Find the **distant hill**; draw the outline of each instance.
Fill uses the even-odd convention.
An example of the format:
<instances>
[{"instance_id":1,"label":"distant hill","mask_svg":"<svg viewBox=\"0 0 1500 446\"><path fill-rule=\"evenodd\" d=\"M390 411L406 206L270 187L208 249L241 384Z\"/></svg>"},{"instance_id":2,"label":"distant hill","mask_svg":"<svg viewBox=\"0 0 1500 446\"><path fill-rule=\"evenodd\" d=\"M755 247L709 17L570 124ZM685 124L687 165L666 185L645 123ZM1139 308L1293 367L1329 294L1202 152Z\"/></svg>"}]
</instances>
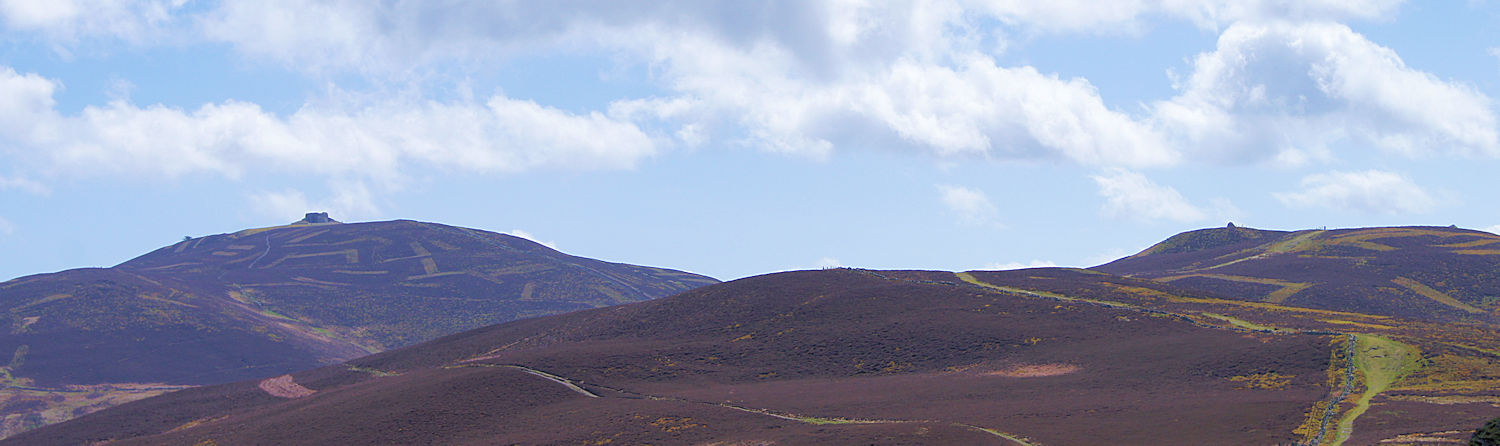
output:
<instances>
[{"instance_id":1,"label":"distant hill","mask_svg":"<svg viewBox=\"0 0 1500 446\"><path fill-rule=\"evenodd\" d=\"M19 435L6 444L86 444L111 438L120 444L885 444L1288 444L1314 434L1301 426L1318 424L1310 409L1334 393L1329 371L1337 368L1342 335L1257 332L1176 315L1006 290L970 275L941 272L877 272L841 269L765 275L706 287L663 299L500 324L332 366L268 379L196 388L132 403Z\"/></svg>"},{"instance_id":2,"label":"distant hill","mask_svg":"<svg viewBox=\"0 0 1500 446\"><path fill-rule=\"evenodd\" d=\"M1357 312L1432 321L1472 320L1500 323L1500 236L1486 232L1446 227L1401 227L1291 231L1269 231L1238 227L1223 227L1180 233L1135 255L1093 268L1098 271L1158 280L1185 288L1212 292L1232 298L1310 308Z\"/></svg>"},{"instance_id":3,"label":"distant hill","mask_svg":"<svg viewBox=\"0 0 1500 446\"><path fill-rule=\"evenodd\" d=\"M1500 329L1493 319L1495 235L1451 228L1384 228L1297 232L1220 228L1179 234L1132 257L1093 269L1057 268L962 272L835 269L771 274L703 287L660 299L501 323L316 369L166 393L18 435L0 445L155 444L1037 444L1297 444L1316 445L1460 443L1500 405ZM118 285L150 290L150 282L108 275ZM48 294L39 305L69 300ZM11 364L27 362L20 348Z\"/></svg>"},{"instance_id":4,"label":"distant hill","mask_svg":"<svg viewBox=\"0 0 1500 446\"><path fill-rule=\"evenodd\" d=\"M484 231L406 220L348 224L312 216L296 224L184 240L110 268L81 269L25 277L0 283L0 313L8 317L9 328L0 332L0 353L11 359L0 370L6 388L0 391L0 413L5 416L4 432L13 432L177 388L269 376L316 367L477 327L524 318L658 298L718 281L704 276L665 269L613 263L567 255L525 239Z\"/></svg>"}]
</instances>

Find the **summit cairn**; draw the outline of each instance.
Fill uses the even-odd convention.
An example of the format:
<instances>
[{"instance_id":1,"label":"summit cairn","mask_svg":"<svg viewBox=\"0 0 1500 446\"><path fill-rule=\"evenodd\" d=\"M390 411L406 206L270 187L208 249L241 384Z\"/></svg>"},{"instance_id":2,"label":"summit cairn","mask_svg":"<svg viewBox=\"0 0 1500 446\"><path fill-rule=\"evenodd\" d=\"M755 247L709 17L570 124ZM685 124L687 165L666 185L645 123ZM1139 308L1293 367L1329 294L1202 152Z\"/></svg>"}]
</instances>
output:
<instances>
[{"instance_id":1,"label":"summit cairn","mask_svg":"<svg viewBox=\"0 0 1500 446\"><path fill-rule=\"evenodd\" d=\"M293 223L294 225L303 224L318 224L341 223L330 218L327 212L310 212L305 214L304 219Z\"/></svg>"}]
</instances>

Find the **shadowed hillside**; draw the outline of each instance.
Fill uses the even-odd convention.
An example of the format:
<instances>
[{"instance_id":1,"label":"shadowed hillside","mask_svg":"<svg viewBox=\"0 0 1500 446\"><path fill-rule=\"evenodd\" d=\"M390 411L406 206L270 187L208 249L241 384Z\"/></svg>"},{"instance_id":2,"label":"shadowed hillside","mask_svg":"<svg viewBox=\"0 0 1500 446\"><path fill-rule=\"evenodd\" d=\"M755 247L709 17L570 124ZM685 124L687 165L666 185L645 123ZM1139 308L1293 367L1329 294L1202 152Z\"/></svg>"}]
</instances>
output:
<instances>
[{"instance_id":1,"label":"shadowed hillside","mask_svg":"<svg viewBox=\"0 0 1500 446\"><path fill-rule=\"evenodd\" d=\"M468 329L523 318L657 298L717 281L703 276L671 270L613 263L566 255L523 238L411 220L355 224L306 223L188 239L107 269L82 269L26 277L0 283L0 306L10 328L0 333L0 350L12 358L3 369L6 388L0 392L7 433L64 419L114 404L188 386L264 377L319 366Z\"/></svg>"},{"instance_id":2,"label":"shadowed hillside","mask_svg":"<svg viewBox=\"0 0 1500 446\"><path fill-rule=\"evenodd\" d=\"M878 273L849 269L771 274L703 288L664 299L502 324L279 379L197 388L141 401L17 436L13 444L78 444L113 438L117 444L367 443L522 444L771 444L1091 444L1271 444L1296 442L1314 404L1330 396L1328 377L1341 336L1257 332L1201 325L1180 317L1003 291L966 283L952 273Z\"/></svg>"}]
</instances>

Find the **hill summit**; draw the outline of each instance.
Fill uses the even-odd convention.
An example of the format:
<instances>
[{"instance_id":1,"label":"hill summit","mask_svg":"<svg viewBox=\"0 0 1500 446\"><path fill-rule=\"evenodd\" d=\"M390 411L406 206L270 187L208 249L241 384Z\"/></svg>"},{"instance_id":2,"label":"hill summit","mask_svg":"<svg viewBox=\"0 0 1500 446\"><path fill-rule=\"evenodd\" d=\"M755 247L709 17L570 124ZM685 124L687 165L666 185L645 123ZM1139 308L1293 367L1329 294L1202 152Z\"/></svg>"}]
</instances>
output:
<instances>
[{"instance_id":1,"label":"hill summit","mask_svg":"<svg viewBox=\"0 0 1500 446\"><path fill-rule=\"evenodd\" d=\"M156 250L110 268L89 268L23 277L0 284L0 312L9 318L9 330L0 331L0 353L14 359L4 366L1 414L9 432L64 419L131 399L192 385L211 384L280 374L344 360L477 327L518 319L663 297L717 281L709 277L673 270L608 262L568 255L525 239L487 231L406 220L343 224L314 212L295 224L192 238Z\"/></svg>"},{"instance_id":2,"label":"hill summit","mask_svg":"<svg viewBox=\"0 0 1500 446\"><path fill-rule=\"evenodd\" d=\"M293 225L319 224L342 223L331 218L327 212L308 212L302 220L291 223Z\"/></svg>"},{"instance_id":3,"label":"hill summit","mask_svg":"<svg viewBox=\"0 0 1500 446\"><path fill-rule=\"evenodd\" d=\"M1310 308L1357 312L1432 321L1466 320L1500 322L1500 235L1452 227L1389 227L1327 230L1276 231L1231 226L1185 232L1173 236L1134 255L1092 268L1098 271L1169 282L1174 285L1241 299Z\"/></svg>"}]
</instances>

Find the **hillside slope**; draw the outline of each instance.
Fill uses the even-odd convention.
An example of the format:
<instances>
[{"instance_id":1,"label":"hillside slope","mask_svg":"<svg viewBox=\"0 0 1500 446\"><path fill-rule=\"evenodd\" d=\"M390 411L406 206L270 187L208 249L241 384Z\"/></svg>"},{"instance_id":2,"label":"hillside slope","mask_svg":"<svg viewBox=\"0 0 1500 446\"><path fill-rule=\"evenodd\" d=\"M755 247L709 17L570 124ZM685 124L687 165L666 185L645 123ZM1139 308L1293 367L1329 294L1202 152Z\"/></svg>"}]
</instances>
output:
<instances>
[{"instance_id":1,"label":"hillside slope","mask_svg":"<svg viewBox=\"0 0 1500 446\"><path fill-rule=\"evenodd\" d=\"M1300 231L1290 232L1228 227L1199 230L1178 234L1135 255L1093 268L1097 271L1160 280L1184 288L1207 291L1239 299L1310 308L1364 313L1432 321L1481 321L1487 323L1500 322L1500 236L1486 232L1444 227L1398 227Z\"/></svg>"},{"instance_id":2,"label":"hillside slope","mask_svg":"<svg viewBox=\"0 0 1500 446\"><path fill-rule=\"evenodd\" d=\"M488 232L411 220L349 224L296 224L184 240L110 268L81 269L19 278L0 284L0 313L8 317L9 329L0 331L0 351L12 358L1 370L6 388L0 391L0 409L7 433L71 417L106 406L187 386L228 382L307 369L480 326L529 317L652 299L716 282L712 278L671 270L613 263L566 255L529 240Z\"/></svg>"},{"instance_id":3,"label":"hillside slope","mask_svg":"<svg viewBox=\"0 0 1500 446\"><path fill-rule=\"evenodd\" d=\"M827 270L773 274L706 287L663 299L496 325L283 378L197 388L132 403L17 436L6 444L85 444L110 438L117 444L319 444L342 443L545 444L770 444L1092 444L1270 444L1295 442L1311 408L1330 394L1327 375L1339 336L1257 332L1205 325L1174 316L1003 291L965 283L952 273Z\"/></svg>"},{"instance_id":4,"label":"hillside slope","mask_svg":"<svg viewBox=\"0 0 1500 446\"><path fill-rule=\"evenodd\" d=\"M957 274L962 280L992 289L1082 304L1134 309L1152 314L1171 315L1200 325L1238 328L1253 333L1326 333L1345 337L1327 379L1344 395L1321 407L1323 415L1319 430L1324 433L1318 445L1462 443L1469 428L1492 417L1500 394L1500 326L1480 321L1437 322L1355 312L1296 307L1252 300L1241 300L1200 290L1181 289L1170 283L1072 268L1041 268L1009 271L974 271ZM1305 425L1302 432L1312 432L1312 424Z\"/></svg>"}]
</instances>

